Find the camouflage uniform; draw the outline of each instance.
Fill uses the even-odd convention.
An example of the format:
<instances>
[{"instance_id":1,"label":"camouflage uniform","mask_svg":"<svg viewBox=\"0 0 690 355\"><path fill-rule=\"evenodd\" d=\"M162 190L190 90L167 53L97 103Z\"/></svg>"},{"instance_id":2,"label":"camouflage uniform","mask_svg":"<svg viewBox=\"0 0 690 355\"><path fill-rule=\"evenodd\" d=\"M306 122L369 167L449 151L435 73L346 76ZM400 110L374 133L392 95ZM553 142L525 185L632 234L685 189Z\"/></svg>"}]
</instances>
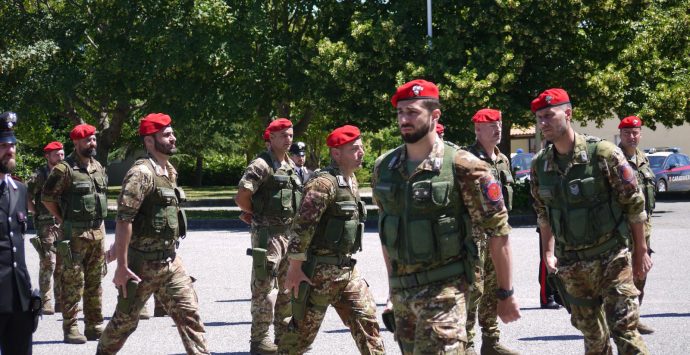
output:
<instances>
[{"instance_id":1,"label":"camouflage uniform","mask_svg":"<svg viewBox=\"0 0 690 355\"><path fill-rule=\"evenodd\" d=\"M334 307L343 322L349 329L361 354L385 354L376 316L376 304L367 283L360 275L351 256L353 252L361 249L361 223L366 217L365 205L360 202L357 181L353 174L349 187L336 166L331 166L316 174L305 187L304 197L294 221L288 251L289 259L316 262L315 274L310 278L313 283L307 302L304 319L300 320L292 319L287 332L279 341L279 353L290 354L302 354L306 352L315 339L329 305ZM332 231L328 229L332 219L340 221L341 218L357 224L358 233L353 245L338 249L337 245L342 243L343 226ZM345 202L337 198L339 192L357 203L358 208L353 208L343 216L334 216ZM333 261L323 261L323 257L336 259L337 266ZM337 235L337 242L331 241Z\"/></svg>"},{"instance_id":2,"label":"camouflage uniform","mask_svg":"<svg viewBox=\"0 0 690 355\"><path fill-rule=\"evenodd\" d=\"M482 329L482 337L486 340L498 342L500 337L497 318L497 306L498 300L495 294L498 288L496 271L489 254L487 236L475 227L473 232L479 251L479 264L475 273L475 281L470 289L467 313L467 321L466 325L468 342L468 348L474 346L474 340L476 333L474 326L478 316L479 324ZM478 142L466 149L490 166L492 176L501 183L505 204L509 212L512 206L512 185L513 181L508 158L495 146L494 152L496 160L492 160L491 156L487 155Z\"/></svg>"},{"instance_id":3,"label":"camouflage uniform","mask_svg":"<svg viewBox=\"0 0 690 355\"><path fill-rule=\"evenodd\" d=\"M645 210L647 213L647 217L644 221L644 228L646 244L650 255L653 252L650 246L651 230L652 230L651 217L654 208L655 200L655 193L654 186L655 176L649 165L649 159L644 153L637 148L635 155L626 158L631 166L636 172L637 181L638 185L642 191L645 198ZM635 285L640 292L639 299L641 305L644 295L644 287L646 283L646 277L639 279L635 279Z\"/></svg>"},{"instance_id":4,"label":"camouflage uniform","mask_svg":"<svg viewBox=\"0 0 690 355\"><path fill-rule=\"evenodd\" d=\"M104 193L107 186L107 180L105 176L105 170L98 161L92 158L87 167L82 166L76 154L73 153L54 167L47 179L42 192L42 201L54 202L59 204L64 220L62 225L60 240L70 240L70 248L72 256L72 263L63 262L62 273L63 330L67 330L77 323L78 301L83 297L83 309L85 326L87 331L93 330L101 326L103 322L102 307L102 292L101 281L105 271L105 264L104 243L105 231L103 220L94 220L90 227L73 225L67 216L66 211L78 209L78 206L73 206L68 197L71 192L74 170L90 176L99 176L96 189Z\"/></svg>"},{"instance_id":5,"label":"camouflage uniform","mask_svg":"<svg viewBox=\"0 0 690 355\"><path fill-rule=\"evenodd\" d=\"M254 206L254 213L251 226L251 248L262 248L266 250L267 268L270 274L265 278L257 277L255 270L252 270L251 285L251 313L252 317L251 336L251 342L259 342L267 337L269 326L273 321L275 340L276 344L285 331L291 314L290 299L284 285L288 265L286 260L288 241L287 234L294 215L287 217L266 216L256 211L256 206ZM263 186L281 166L271 150L261 154L268 159L257 157L248 165L239 183L239 187L251 191L253 195L257 194ZM293 174L295 166L286 154L282 168ZM277 282L278 290L274 310L268 295L275 287ZM269 166L268 160L273 162L273 166ZM265 239L266 245L262 245Z\"/></svg>"},{"instance_id":6,"label":"camouflage uniform","mask_svg":"<svg viewBox=\"0 0 690 355\"><path fill-rule=\"evenodd\" d=\"M48 305L52 304L52 298L50 293L52 287L56 304L61 304L61 284L60 280L62 271L61 258L56 255L54 243L59 233L58 228L53 217L41 201L41 192L50 171L48 165L38 168L33 174L28 182L28 193L33 202L35 207L34 222L34 226L41 245L41 251L39 251L39 286L44 305ZM55 281L53 288L51 285L53 280Z\"/></svg>"},{"instance_id":7,"label":"camouflage uniform","mask_svg":"<svg viewBox=\"0 0 690 355\"><path fill-rule=\"evenodd\" d=\"M634 173L621 150L611 143L575 133L575 146L570 156L559 157L552 145L544 149L533 159L531 170L532 194L535 198L534 205L539 225L549 225L553 232L558 260L558 273L565 287L566 294L560 295L571 302L571 323L584 334L585 354L613 354L609 338L613 337L620 354L649 354L648 350L636 328L639 318L638 292L633 283L631 255L626 245L629 235L626 220L630 223L644 222L647 217L644 208L644 200L638 189ZM546 179L561 181L562 190L555 190L545 183ZM597 200L596 205L590 206L584 203L590 199ZM576 244L575 240L593 240L594 242ZM557 208L559 202L568 206L565 210Z\"/></svg>"},{"instance_id":8,"label":"camouflage uniform","mask_svg":"<svg viewBox=\"0 0 690 355\"><path fill-rule=\"evenodd\" d=\"M113 316L102 335L98 345L98 354L115 354L122 348L127 339L135 330L139 321L139 315L147 300L155 293L176 325L187 354L209 354L205 336L205 329L200 317L197 295L193 287L191 277L187 274L180 256L175 253L179 240L180 226L182 222L178 220L180 197L172 198L175 193L177 173L169 162L166 167L168 175L151 159L139 159L125 176L118 202L117 221L132 222L132 236L129 246L128 259L129 267L141 280L135 294L130 299L128 312L118 304ZM165 211L172 211L174 217L167 217L157 235L154 230L150 235L146 227L159 221L151 222L155 217L148 216L147 203L159 195L168 196L163 188L169 188L170 193L169 205L163 207ZM156 182L156 173L158 181L164 181L166 186L159 186Z\"/></svg>"},{"instance_id":9,"label":"camouflage uniform","mask_svg":"<svg viewBox=\"0 0 690 355\"><path fill-rule=\"evenodd\" d=\"M472 241L471 231L474 226L491 238L508 235L511 230L500 187L491 174L489 166L470 153L445 144L441 139L437 139L428 158L422 162L412 174L408 173L406 148L403 146L377 159L372 180L372 187L379 210L380 238L391 260L392 272L389 281L391 285L391 298L396 321L395 335L405 354L441 353L448 354L464 354L467 339L465 330L468 281L473 278L477 248ZM419 204L431 202L443 206L463 206L465 212L459 215L448 226L449 216L441 217L425 228L448 238L449 243L463 243L452 247L441 247L433 252L432 261L416 262L406 261L415 257L404 253L405 244L414 241L405 239L403 229L412 227L419 217L405 212L399 216L392 216L388 210L397 200L395 196L400 189L382 180L384 169L400 176L413 191L407 191ZM451 172L453 181L448 184L433 182L433 176L447 174L448 168ZM431 277L441 269L454 268L453 276L448 277ZM432 177L431 192L425 186L426 182L413 180L419 175ZM445 191L437 191L433 186L446 187ZM395 220L402 220L408 226L397 224ZM422 186L418 191L413 187ZM462 235L463 240L457 240Z\"/></svg>"}]
</instances>

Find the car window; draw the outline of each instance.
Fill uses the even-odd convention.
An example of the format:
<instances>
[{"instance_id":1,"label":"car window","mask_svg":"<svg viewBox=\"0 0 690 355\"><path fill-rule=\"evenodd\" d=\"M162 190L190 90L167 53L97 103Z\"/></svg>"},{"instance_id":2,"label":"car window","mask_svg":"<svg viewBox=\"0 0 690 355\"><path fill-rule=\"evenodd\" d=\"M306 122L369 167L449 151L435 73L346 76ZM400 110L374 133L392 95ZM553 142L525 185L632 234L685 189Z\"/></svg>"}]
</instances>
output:
<instances>
[{"instance_id":1,"label":"car window","mask_svg":"<svg viewBox=\"0 0 690 355\"><path fill-rule=\"evenodd\" d=\"M666 169L670 169L672 165L677 165L678 163L677 157L674 155L670 155L664 167Z\"/></svg>"},{"instance_id":2,"label":"car window","mask_svg":"<svg viewBox=\"0 0 690 355\"><path fill-rule=\"evenodd\" d=\"M529 169L530 167L531 161L533 157L533 154L521 154L514 156L511 162L512 167L515 168L519 167L522 170Z\"/></svg>"},{"instance_id":3,"label":"car window","mask_svg":"<svg viewBox=\"0 0 690 355\"><path fill-rule=\"evenodd\" d=\"M661 169L663 165L665 158L666 157L660 156L649 156L650 165L651 169Z\"/></svg>"},{"instance_id":4,"label":"car window","mask_svg":"<svg viewBox=\"0 0 690 355\"><path fill-rule=\"evenodd\" d=\"M683 166L685 166L690 165L690 159L685 155L684 155L681 154L676 156L680 165Z\"/></svg>"}]
</instances>

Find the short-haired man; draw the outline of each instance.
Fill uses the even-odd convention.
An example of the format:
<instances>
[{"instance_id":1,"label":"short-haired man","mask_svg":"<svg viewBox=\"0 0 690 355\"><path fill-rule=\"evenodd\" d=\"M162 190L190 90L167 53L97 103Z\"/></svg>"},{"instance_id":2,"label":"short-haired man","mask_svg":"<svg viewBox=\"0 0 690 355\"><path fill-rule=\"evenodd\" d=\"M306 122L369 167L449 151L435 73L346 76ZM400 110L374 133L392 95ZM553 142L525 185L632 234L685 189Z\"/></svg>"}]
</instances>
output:
<instances>
[{"instance_id":1,"label":"short-haired man","mask_svg":"<svg viewBox=\"0 0 690 355\"><path fill-rule=\"evenodd\" d=\"M534 157L531 168L531 187L537 219L540 228L545 264L550 273L556 273L561 298L571 311L571 323L584 334L585 354L613 354L609 337L613 337L620 354L650 354L636 327L639 320L638 292L632 280L645 277L652 265L644 238L643 222L647 217L644 208L644 198L640 192L634 172L621 150L612 143L593 137L577 134L571 126L572 106L567 92L559 87L542 92L530 105L546 141L551 142ZM631 232L635 243L632 259L628 247Z\"/></svg>"},{"instance_id":2,"label":"short-haired man","mask_svg":"<svg viewBox=\"0 0 690 355\"><path fill-rule=\"evenodd\" d=\"M521 316L513 292L511 269L511 253L508 235L510 228L500 185L493 177L487 164L471 154L447 144L437 136L435 128L441 114L437 85L424 80L414 80L399 87L390 101L397 111L397 121L404 144L377 159L372 178L372 189L379 211L380 239L389 276L390 296L395 317L395 334L405 354L437 353L464 354L466 340L465 329L467 292L475 271L476 249L472 240L472 228L477 227L489 236L489 248L496 267L499 290L498 314L505 323L516 320Z\"/></svg>"},{"instance_id":3,"label":"short-haired man","mask_svg":"<svg viewBox=\"0 0 690 355\"><path fill-rule=\"evenodd\" d=\"M209 354L205 336L205 329L200 317L197 297L190 277L187 273L180 257L176 252L180 239L186 235L186 222L179 204L184 201L184 193L177 185L177 172L169 161L170 156L176 153L176 138L172 129L170 116L162 113L151 113L140 121L139 130L148 156L136 161L125 176L119 198L115 236L115 249L117 264L113 281L120 293L117 307L98 344L97 354L116 354L124 345L127 339L137 328L141 310L154 292L176 325L187 354Z\"/></svg>"},{"instance_id":4,"label":"short-haired man","mask_svg":"<svg viewBox=\"0 0 690 355\"><path fill-rule=\"evenodd\" d=\"M62 266L61 259L56 256L54 243L58 234L58 228L54 218L41 202L41 191L50 172L56 165L64 159L64 152L62 143L55 141L49 143L43 148L46 164L38 168L30 178L27 185L28 195L27 205L34 218L34 227L38 235L30 240L39 255L39 287L43 303L42 313L46 315L53 315L56 311L61 312L61 270ZM53 289L55 304L54 308L50 290Z\"/></svg>"},{"instance_id":5,"label":"short-haired man","mask_svg":"<svg viewBox=\"0 0 690 355\"><path fill-rule=\"evenodd\" d=\"M349 329L361 354L385 354L376 316L376 304L367 284L355 267L356 261L351 256L361 249L364 222L366 218L366 208L360 198L357 181L354 172L361 167L364 151L359 129L355 126L345 125L334 130L326 137L332 160L331 166L319 171L305 186L303 199L294 221L288 251L289 267L286 280L286 288L296 296L301 283L305 282L311 285L309 291L300 296L304 310L300 315L293 306L293 315L288 331L279 342L279 353L290 354L302 354L306 352L316 337L329 305L334 307L343 322Z\"/></svg>"},{"instance_id":6,"label":"short-haired man","mask_svg":"<svg viewBox=\"0 0 690 355\"><path fill-rule=\"evenodd\" d=\"M638 185L645 199L645 210L648 216L644 221L644 232L646 244L650 257L653 251L650 246L651 228L652 230L651 216L655 206L655 175L651 168L648 157L638 147L642 137L641 126L644 124L641 118L634 116L628 116L621 120L619 125L620 141L619 145L630 165L635 171ZM646 276L641 278L635 279L635 285L640 292L638 299L641 307L644 295L644 289L646 282ZM650 334L654 332L654 329L638 320L637 329L642 334Z\"/></svg>"},{"instance_id":7,"label":"short-haired man","mask_svg":"<svg viewBox=\"0 0 690 355\"><path fill-rule=\"evenodd\" d=\"M69 136L74 144L74 152L53 168L48 177L43 189L41 198L43 203L61 227L62 237L57 246L57 251L62 257L63 274L62 279L63 325L64 343L82 344L89 340L98 340L103 330L102 299L102 289L101 282L104 270L104 242L105 234L104 219L107 214L107 176L105 170L95 158L97 144L95 127L88 124L81 124L74 127ZM80 334L77 322L78 304L82 297L85 328L84 335Z\"/></svg>"},{"instance_id":8,"label":"short-haired man","mask_svg":"<svg viewBox=\"0 0 690 355\"><path fill-rule=\"evenodd\" d=\"M479 272L471 289L468 304L466 329L468 341L467 346L467 355L476 354L474 347L474 340L476 333L474 327L477 317L482 330L482 341L481 354L485 355L498 354L519 354L499 343L500 333L496 313L498 301L496 297L497 285L495 269L488 252L486 235L476 228L473 235L478 246L480 262L478 266ZM501 185L505 205L508 211L512 210L513 180L509 160L497 147L501 140L502 118L501 112L495 109L485 108L476 112L472 118L474 124L476 140L474 144L465 149L489 165L491 174Z\"/></svg>"},{"instance_id":9,"label":"short-haired man","mask_svg":"<svg viewBox=\"0 0 690 355\"><path fill-rule=\"evenodd\" d=\"M302 183L304 185L308 179L312 176L313 172L305 166L306 158L306 144L303 142L296 142L291 145L289 152L290 152L290 156L296 167L296 172Z\"/></svg>"},{"instance_id":10,"label":"short-haired man","mask_svg":"<svg viewBox=\"0 0 690 355\"><path fill-rule=\"evenodd\" d=\"M301 197L301 182L295 172L296 167L287 154L293 138L293 130L291 120L280 118L271 122L267 129L270 138L268 150L262 153L249 164L240 180L237 194L235 198L238 207L243 211L240 218L251 225L251 251L253 262L251 282L251 309L252 319L250 349L250 354L274 354L277 350L277 343L286 330L290 315L290 299L285 289L284 280L287 269L286 255L288 242L288 232ZM277 281L278 293L274 306L269 298L269 295ZM268 328L273 321L275 338L272 342L268 337Z\"/></svg>"}]
</instances>

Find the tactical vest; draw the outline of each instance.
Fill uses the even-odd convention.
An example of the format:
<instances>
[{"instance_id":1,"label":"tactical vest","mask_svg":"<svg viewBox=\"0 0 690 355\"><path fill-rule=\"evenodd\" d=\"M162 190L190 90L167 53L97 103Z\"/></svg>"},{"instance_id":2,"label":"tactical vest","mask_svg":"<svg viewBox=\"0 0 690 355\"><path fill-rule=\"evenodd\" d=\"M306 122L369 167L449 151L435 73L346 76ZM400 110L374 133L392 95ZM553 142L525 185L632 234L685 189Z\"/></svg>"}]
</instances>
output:
<instances>
[{"instance_id":1,"label":"tactical vest","mask_svg":"<svg viewBox=\"0 0 690 355\"><path fill-rule=\"evenodd\" d=\"M170 178L156 174L156 170L149 158L137 160L133 166L144 165L153 173L153 190L145 197L132 225L133 229L131 247L141 251L160 251L172 248L182 235L181 231L186 231L186 220L180 207L180 203L184 201L184 192Z\"/></svg>"},{"instance_id":2,"label":"tactical vest","mask_svg":"<svg viewBox=\"0 0 690 355\"><path fill-rule=\"evenodd\" d=\"M546 147L543 153L538 155L535 167L539 184L538 194L545 204L552 231L557 241L556 256L560 258L565 256L565 247L575 250L590 246L592 250L603 252L617 246L616 241L624 244L629 235L628 225L624 217L622 208L613 195L607 179L602 173L598 165L597 146L601 140L595 137L587 137L587 162L574 164L565 176L561 176L557 171L545 171L546 161L545 157L549 151L555 153L553 145ZM596 245L600 238L608 233L612 237ZM591 259L599 252L589 255L579 256L578 259ZM604 250L599 246L607 246Z\"/></svg>"},{"instance_id":3,"label":"tactical vest","mask_svg":"<svg viewBox=\"0 0 690 355\"><path fill-rule=\"evenodd\" d=\"M258 157L266 162L269 167L269 177L252 196L252 206L254 214L266 217L272 217L289 218L293 217L301 201L301 183L292 166L287 167L285 163L277 170L275 170L272 158L268 152L263 152Z\"/></svg>"},{"instance_id":4,"label":"tactical vest","mask_svg":"<svg viewBox=\"0 0 690 355\"><path fill-rule=\"evenodd\" d=\"M482 159L483 154L479 150L479 148L476 144L467 148L467 150L479 158L487 162L490 167L492 176L501 184L504 203L508 211L512 211L513 193L513 187L512 185L514 182L510 166L507 160L501 159L498 155L496 163L492 162L490 158L485 156L487 159Z\"/></svg>"},{"instance_id":5,"label":"tactical vest","mask_svg":"<svg viewBox=\"0 0 690 355\"><path fill-rule=\"evenodd\" d=\"M100 166L92 175L81 169L72 169L76 164L71 155L65 159L61 164L66 164L71 171L71 186L63 196L62 205L63 216L64 220L70 224L72 228L83 229L96 228L100 226L100 222L107 216L107 176L104 170Z\"/></svg>"},{"instance_id":6,"label":"tactical vest","mask_svg":"<svg viewBox=\"0 0 690 355\"><path fill-rule=\"evenodd\" d=\"M637 162L636 175L638 184L640 188L643 193L645 200L645 210L650 218L655 206L655 175L650 167L648 159L647 160L645 156L645 163Z\"/></svg>"},{"instance_id":7,"label":"tactical vest","mask_svg":"<svg viewBox=\"0 0 690 355\"><path fill-rule=\"evenodd\" d=\"M36 212L35 215L36 220L41 220L39 221L48 220L53 221L54 219L52 215L41 201L42 189L46 181L49 174L49 169L47 165L45 165L38 168L36 172L37 176L34 182L36 185L36 191L33 196L34 207Z\"/></svg>"},{"instance_id":8,"label":"tactical vest","mask_svg":"<svg viewBox=\"0 0 690 355\"><path fill-rule=\"evenodd\" d=\"M324 212L316 228L312 244L312 248L326 249L337 255L349 255L361 250L361 241L363 233L363 224L366 220L366 210L364 205L359 196L355 196L341 175L335 170L331 168L327 168L318 172L314 177L326 177L336 189L336 197L335 202L328 206Z\"/></svg>"},{"instance_id":9,"label":"tactical vest","mask_svg":"<svg viewBox=\"0 0 690 355\"><path fill-rule=\"evenodd\" d=\"M398 157L402 146L382 158L376 185L373 192L376 199L382 207L379 211L379 233L393 265L441 265L441 267L425 273L424 278L431 280L440 280L459 276L458 272L437 271L457 262L473 259L476 252L472 240L472 226L467 208L459 197L459 192L455 183L454 156L458 150L445 142L443 161L439 170L430 171L426 170L416 172L406 181L391 162ZM466 269L472 269L465 265L455 269L467 275ZM414 283L423 284L421 277L417 277ZM398 276L394 266L393 276Z\"/></svg>"}]
</instances>

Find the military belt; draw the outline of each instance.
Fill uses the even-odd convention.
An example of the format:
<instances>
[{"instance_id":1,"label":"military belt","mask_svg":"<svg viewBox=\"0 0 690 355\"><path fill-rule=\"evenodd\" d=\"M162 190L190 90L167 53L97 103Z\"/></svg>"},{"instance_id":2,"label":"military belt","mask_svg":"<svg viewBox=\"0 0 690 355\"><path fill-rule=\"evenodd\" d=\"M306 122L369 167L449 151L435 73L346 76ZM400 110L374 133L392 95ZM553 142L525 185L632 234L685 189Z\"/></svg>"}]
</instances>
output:
<instances>
[{"instance_id":1,"label":"military belt","mask_svg":"<svg viewBox=\"0 0 690 355\"><path fill-rule=\"evenodd\" d=\"M464 265L461 261L457 261L432 270L399 276L389 277L389 283L390 287L395 289L408 288L429 284L434 282L441 281L455 277L465 275L465 269Z\"/></svg>"},{"instance_id":2,"label":"military belt","mask_svg":"<svg viewBox=\"0 0 690 355\"><path fill-rule=\"evenodd\" d=\"M103 222L103 219L96 219L98 220L86 221L67 221L71 226L73 228L94 229L99 228Z\"/></svg>"},{"instance_id":3,"label":"military belt","mask_svg":"<svg viewBox=\"0 0 690 355\"><path fill-rule=\"evenodd\" d=\"M603 254L616 248L620 248L622 246L621 243L617 237L614 237L596 246L588 248L582 250L570 251L562 251L558 257L564 261L570 262L587 261L592 260L597 258Z\"/></svg>"},{"instance_id":4,"label":"military belt","mask_svg":"<svg viewBox=\"0 0 690 355\"><path fill-rule=\"evenodd\" d=\"M147 261L163 261L169 259L174 260L176 256L176 252L175 249L171 249L160 251L143 251L130 247L128 252L136 258Z\"/></svg>"},{"instance_id":5,"label":"military belt","mask_svg":"<svg viewBox=\"0 0 690 355\"><path fill-rule=\"evenodd\" d=\"M37 221L53 221L54 223L55 217L50 214L44 214L40 215L37 215L36 218Z\"/></svg>"},{"instance_id":6,"label":"military belt","mask_svg":"<svg viewBox=\"0 0 690 355\"><path fill-rule=\"evenodd\" d=\"M356 263L356 260L349 256L320 256L314 255L313 257L317 264L324 264L333 265L341 267L354 267Z\"/></svg>"}]
</instances>

